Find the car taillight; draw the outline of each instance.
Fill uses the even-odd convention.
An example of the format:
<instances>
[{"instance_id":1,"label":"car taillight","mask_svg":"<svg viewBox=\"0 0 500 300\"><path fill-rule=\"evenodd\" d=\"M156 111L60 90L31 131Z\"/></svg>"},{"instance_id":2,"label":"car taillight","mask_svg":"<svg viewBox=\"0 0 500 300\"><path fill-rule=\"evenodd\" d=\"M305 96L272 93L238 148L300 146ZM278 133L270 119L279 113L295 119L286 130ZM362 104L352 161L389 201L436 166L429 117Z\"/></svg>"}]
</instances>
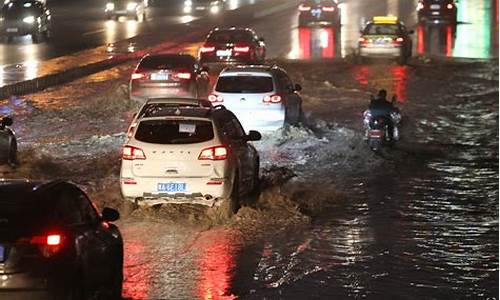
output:
<instances>
[{"instance_id":1,"label":"car taillight","mask_svg":"<svg viewBox=\"0 0 500 300\"><path fill-rule=\"evenodd\" d=\"M400 44L404 42L404 38L400 37L396 38L393 40L394 45L395 44Z\"/></svg>"},{"instance_id":2,"label":"car taillight","mask_svg":"<svg viewBox=\"0 0 500 300\"><path fill-rule=\"evenodd\" d=\"M205 45L200 48L201 53L207 53L215 51L215 46L207 45Z\"/></svg>"},{"instance_id":3,"label":"car taillight","mask_svg":"<svg viewBox=\"0 0 500 300\"><path fill-rule=\"evenodd\" d=\"M311 6L306 5L304 4L300 4L298 9L300 10L298 11L309 11L311 10Z\"/></svg>"},{"instance_id":4,"label":"car taillight","mask_svg":"<svg viewBox=\"0 0 500 300\"><path fill-rule=\"evenodd\" d=\"M200 160L224 160L228 158L229 152L228 148L222 145L218 146L216 146L203 149L201 151L198 158Z\"/></svg>"},{"instance_id":5,"label":"car taillight","mask_svg":"<svg viewBox=\"0 0 500 300\"><path fill-rule=\"evenodd\" d=\"M122 159L125 160L144 160L147 158L146 157L142 149L132 146L127 145L123 147L122 154Z\"/></svg>"},{"instance_id":6,"label":"car taillight","mask_svg":"<svg viewBox=\"0 0 500 300\"><path fill-rule=\"evenodd\" d=\"M322 10L326 12L333 12L335 11L335 7L331 6L326 6L322 7Z\"/></svg>"},{"instance_id":7,"label":"car taillight","mask_svg":"<svg viewBox=\"0 0 500 300\"><path fill-rule=\"evenodd\" d=\"M447 8L451 10L452 9L454 8L454 5L450 3L448 5L447 3Z\"/></svg>"},{"instance_id":8,"label":"car taillight","mask_svg":"<svg viewBox=\"0 0 500 300\"><path fill-rule=\"evenodd\" d=\"M365 37L361 37L358 39L358 43L364 45L368 44L368 39L364 38Z\"/></svg>"},{"instance_id":9,"label":"car taillight","mask_svg":"<svg viewBox=\"0 0 500 300\"><path fill-rule=\"evenodd\" d=\"M246 45L235 45L233 48L234 51L237 52L241 52L246 53L250 51L250 47Z\"/></svg>"},{"instance_id":10,"label":"car taillight","mask_svg":"<svg viewBox=\"0 0 500 300\"><path fill-rule=\"evenodd\" d=\"M34 236L30 239L30 244L37 245L41 252L44 257L50 257L56 254L62 248L63 244L64 236L60 234L56 233L46 235Z\"/></svg>"},{"instance_id":11,"label":"car taillight","mask_svg":"<svg viewBox=\"0 0 500 300\"><path fill-rule=\"evenodd\" d=\"M175 75L175 76L180 79L188 80L191 79L191 73L189 72L180 72Z\"/></svg>"},{"instance_id":12,"label":"car taillight","mask_svg":"<svg viewBox=\"0 0 500 300\"><path fill-rule=\"evenodd\" d=\"M222 96L213 94L211 94L208 96L208 100L213 103L219 102L223 102L224 101Z\"/></svg>"},{"instance_id":13,"label":"car taillight","mask_svg":"<svg viewBox=\"0 0 500 300\"><path fill-rule=\"evenodd\" d=\"M279 95L270 95L272 96L267 95L263 98L263 102L266 103L280 103L282 101L282 97Z\"/></svg>"},{"instance_id":14,"label":"car taillight","mask_svg":"<svg viewBox=\"0 0 500 300\"><path fill-rule=\"evenodd\" d=\"M131 79L134 80L141 79L145 78L146 75L142 73L134 72L133 74L132 72Z\"/></svg>"}]
</instances>

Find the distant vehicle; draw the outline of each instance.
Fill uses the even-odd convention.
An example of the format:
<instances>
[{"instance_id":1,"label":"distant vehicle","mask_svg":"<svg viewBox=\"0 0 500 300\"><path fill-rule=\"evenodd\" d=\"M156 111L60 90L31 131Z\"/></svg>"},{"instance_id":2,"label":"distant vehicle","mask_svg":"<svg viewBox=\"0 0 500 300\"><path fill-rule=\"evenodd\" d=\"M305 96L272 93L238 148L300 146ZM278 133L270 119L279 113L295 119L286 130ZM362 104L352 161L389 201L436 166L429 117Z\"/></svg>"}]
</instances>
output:
<instances>
[{"instance_id":1,"label":"distant vehicle","mask_svg":"<svg viewBox=\"0 0 500 300\"><path fill-rule=\"evenodd\" d=\"M120 16L131 18L131 17L138 21L143 20L141 21L146 21L146 8L149 4L148 5L148 1L142 0L109 0L106 2L105 9L106 18L118 20Z\"/></svg>"},{"instance_id":2,"label":"distant vehicle","mask_svg":"<svg viewBox=\"0 0 500 300\"><path fill-rule=\"evenodd\" d=\"M339 26L341 23L341 14L336 0L307 0L301 2L298 8L299 14L299 26L303 27L311 25L322 25Z\"/></svg>"},{"instance_id":3,"label":"distant vehicle","mask_svg":"<svg viewBox=\"0 0 500 300\"><path fill-rule=\"evenodd\" d=\"M187 203L211 206L222 205L221 211L228 216L236 213L240 206L240 197L257 189L259 177L259 156L253 145L248 141L258 141L261 137L260 133L252 131L247 135L233 113L221 106L213 108L207 107L164 106L162 107L152 107L140 113L134 128L129 133L129 138L123 148L120 178L121 191L125 200L133 202L137 205L151 205L167 203Z\"/></svg>"},{"instance_id":4,"label":"distant vehicle","mask_svg":"<svg viewBox=\"0 0 500 300\"><path fill-rule=\"evenodd\" d=\"M421 23L427 22L438 23L450 23L454 24L457 23L457 8L456 4L454 0L419 0L417 5L417 9L418 21Z\"/></svg>"},{"instance_id":5,"label":"distant vehicle","mask_svg":"<svg viewBox=\"0 0 500 300\"><path fill-rule=\"evenodd\" d=\"M258 37L254 31L248 28L240 28L232 27L227 29L222 29L216 28L209 33L203 45L199 51L199 59L201 64L239 64L243 63L247 64L254 63L263 63L265 60L266 50L266 46L263 38Z\"/></svg>"},{"instance_id":6,"label":"distant vehicle","mask_svg":"<svg viewBox=\"0 0 500 300\"><path fill-rule=\"evenodd\" d=\"M393 58L397 59L399 64L406 64L407 60L412 56L412 41L409 34L413 34L413 30L408 31L403 23L399 21L397 17L389 16L378 16L373 18L373 21L367 23L366 27L361 32L361 37L359 38L358 45L359 55L361 59L369 57L379 58L377 57Z\"/></svg>"},{"instance_id":7,"label":"distant vehicle","mask_svg":"<svg viewBox=\"0 0 500 300\"><path fill-rule=\"evenodd\" d=\"M61 181L47 182L0 180L0 276L2 280L0 286L0 295L6 299L90 299L98 292L106 295L108 299L121 299L123 274L123 243L119 229L112 222L119 218L119 213L113 209L105 207L100 215L85 193L73 184Z\"/></svg>"},{"instance_id":8,"label":"distant vehicle","mask_svg":"<svg viewBox=\"0 0 500 300\"><path fill-rule=\"evenodd\" d=\"M25 0L23 1L12 1L8 2L2 7L0 15L0 31L3 37L7 39L7 42L12 41L14 37L19 36L30 35L34 43L38 43L49 38L51 27L51 15L49 10L43 2L32 0Z\"/></svg>"},{"instance_id":9,"label":"distant vehicle","mask_svg":"<svg viewBox=\"0 0 500 300\"><path fill-rule=\"evenodd\" d=\"M141 102L143 102L149 98L170 97L207 98L210 84L208 72L208 67L202 67L194 56L183 54L151 54L143 57L132 74L129 85L130 99Z\"/></svg>"},{"instance_id":10,"label":"distant vehicle","mask_svg":"<svg viewBox=\"0 0 500 300\"><path fill-rule=\"evenodd\" d=\"M186 14L205 14L216 15L222 12L225 8L225 0L184 0L183 11Z\"/></svg>"},{"instance_id":11,"label":"distant vehicle","mask_svg":"<svg viewBox=\"0 0 500 300\"><path fill-rule=\"evenodd\" d=\"M17 164L17 142L15 133L10 127L13 123L13 119L7 116L2 116L4 117L0 117L0 164L6 164L13 165Z\"/></svg>"},{"instance_id":12,"label":"distant vehicle","mask_svg":"<svg viewBox=\"0 0 500 300\"><path fill-rule=\"evenodd\" d=\"M221 72L218 78L212 93L208 99L215 105L222 104L236 115L241 122L245 130L273 131L282 127L287 124L292 125L296 125L301 121L302 113L302 100L298 92L301 90L301 86L293 83L285 70L276 66L250 66L244 66L228 67Z\"/></svg>"}]
</instances>

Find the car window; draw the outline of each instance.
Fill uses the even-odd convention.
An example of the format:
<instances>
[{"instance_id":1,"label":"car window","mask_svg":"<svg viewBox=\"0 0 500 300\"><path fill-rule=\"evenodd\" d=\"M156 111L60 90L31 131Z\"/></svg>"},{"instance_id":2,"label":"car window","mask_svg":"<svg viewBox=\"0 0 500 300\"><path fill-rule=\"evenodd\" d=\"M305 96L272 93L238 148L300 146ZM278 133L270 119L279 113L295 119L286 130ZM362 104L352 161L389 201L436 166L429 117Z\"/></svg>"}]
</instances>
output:
<instances>
[{"instance_id":1,"label":"car window","mask_svg":"<svg viewBox=\"0 0 500 300\"><path fill-rule=\"evenodd\" d=\"M242 138L245 134L243 129L238 121L235 116L229 113L224 113L219 119L218 117L218 122L220 129L221 134L222 132L222 137L227 140L238 140Z\"/></svg>"},{"instance_id":2,"label":"car window","mask_svg":"<svg viewBox=\"0 0 500 300\"><path fill-rule=\"evenodd\" d=\"M158 144L184 144L199 143L208 141L214 138L214 135L212 122L200 120L181 120L173 119L171 120L145 120L141 121L135 134L135 139L144 142Z\"/></svg>"},{"instance_id":3,"label":"car window","mask_svg":"<svg viewBox=\"0 0 500 300\"><path fill-rule=\"evenodd\" d=\"M83 192L78 189L74 188L74 195L77 207L78 207L81 212L82 222L87 223L94 223L98 221L99 220L99 216L93 205L90 200Z\"/></svg>"},{"instance_id":4,"label":"car window","mask_svg":"<svg viewBox=\"0 0 500 300\"><path fill-rule=\"evenodd\" d=\"M268 93L273 91L274 89L273 81L272 77L262 76L248 76L222 76L218 79L215 90L219 92L232 93Z\"/></svg>"},{"instance_id":5,"label":"car window","mask_svg":"<svg viewBox=\"0 0 500 300\"><path fill-rule=\"evenodd\" d=\"M221 43L246 42L251 42L252 40L252 35L250 32L242 31L216 31L209 35L207 39L208 42Z\"/></svg>"},{"instance_id":6,"label":"car window","mask_svg":"<svg viewBox=\"0 0 500 300\"><path fill-rule=\"evenodd\" d=\"M82 213L79 206L78 206L74 191L66 186L60 188L56 190L54 194L57 195L57 202L56 206L54 210L54 218L58 219L67 224L80 224L83 222L83 218Z\"/></svg>"},{"instance_id":7,"label":"car window","mask_svg":"<svg viewBox=\"0 0 500 300\"><path fill-rule=\"evenodd\" d=\"M155 70L170 69L193 69L196 62L194 58L188 56L188 57L175 56L171 57L165 56L148 56L143 59L139 64L137 70L144 70L151 69Z\"/></svg>"},{"instance_id":8,"label":"car window","mask_svg":"<svg viewBox=\"0 0 500 300\"><path fill-rule=\"evenodd\" d=\"M398 24L368 24L364 31L365 36L366 35L397 35L401 34L401 31Z\"/></svg>"}]
</instances>

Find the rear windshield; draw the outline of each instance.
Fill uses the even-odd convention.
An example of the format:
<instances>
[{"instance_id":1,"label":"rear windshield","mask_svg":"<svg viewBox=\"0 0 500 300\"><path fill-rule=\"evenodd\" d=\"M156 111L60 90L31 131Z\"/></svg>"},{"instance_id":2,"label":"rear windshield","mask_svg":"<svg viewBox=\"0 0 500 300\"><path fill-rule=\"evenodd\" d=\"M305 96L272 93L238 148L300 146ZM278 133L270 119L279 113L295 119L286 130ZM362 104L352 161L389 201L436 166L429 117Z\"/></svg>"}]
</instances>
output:
<instances>
[{"instance_id":1,"label":"rear windshield","mask_svg":"<svg viewBox=\"0 0 500 300\"><path fill-rule=\"evenodd\" d=\"M273 81L272 77L258 76L223 76L219 78L215 90L219 92L232 93L268 93L274 91Z\"/></svg>"},{"instance_id":2,"label":"rear windshield","mask_svg":"<svg viewBox=\"0 0 500 300\"><path fill-rule=\"evenodd\" d=\"M252 35L250 32L244 31L216 31L218 32L214 32L208 37L207 41L209 42L218 43L225 43L246 42L251 42L252 40Z\"/></svg>"},{"instance_id":3,"label":"rear windshield","mask_svg":"<svg viewBox=\"0 0 500 300\"><path fill-rule=\"evenodd\" d=\"M182 144L199 143L208 141L214 138L213 127L211 121L185 120L145 120L140 123L135 135L135 138L139 141L157 144Z\"/></svg>"},{"instance_id":4,"label":"rear windshield","mask_svg":"<svg viewBox=\"0 0 500 300\"><path fill-rule=\"evenodd\" d=\"M394 24L395 25L389 24L369 24L365 29L364 34L367 35L399 35L401 32L399 26L400 25Z\"/></svg>"},{"instance_id":5,"label":"rear windshield","mask_svg":"<svg viewBox=\"0 0 500 300\"><path fill-rule=\"evenodd\" d=\"M148 69L154 69L158 70L165 69L192 69L195 63L195 58L188 56L151 56L143 59L140 63L138 67L139 70Z\"/></svg>"},{"instance_id":6,"label":"rear windshield","mask_svg":"<svg viewBox=\"0 0 500 300\"><path fill-rule=\"evenodd\" d=\"M20 230L40 226L46 223L49 218L49 211L47 206L41 201L36 201L32 196L25 193L15 193L17 194L0 192L0 198L3 198L0 202L0 220L1 224L0 227L7 228L17 228Z\"/></svg>"}]
</instances>

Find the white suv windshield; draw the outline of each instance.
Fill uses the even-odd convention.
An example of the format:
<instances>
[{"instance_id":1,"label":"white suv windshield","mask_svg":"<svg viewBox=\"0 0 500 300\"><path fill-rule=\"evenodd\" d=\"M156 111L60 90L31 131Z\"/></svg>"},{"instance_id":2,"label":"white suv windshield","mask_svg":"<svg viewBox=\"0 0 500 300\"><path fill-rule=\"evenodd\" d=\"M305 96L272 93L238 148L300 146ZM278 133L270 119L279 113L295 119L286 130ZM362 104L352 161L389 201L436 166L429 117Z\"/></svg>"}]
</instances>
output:
<instances>
[{"instance_id":1,"label":"white suv windshield","mask_svg":"<svg viewBox=\"0 0 500 300\"><path fill-rule=\"evenodd\" d=\"M213 127L211 121L185 120L145 120L140 122L139 126L135 134L135 139L144 142L158 144L184 144L199 143L208 141L214 138Z\"/></svg>"},{"instance_id":2,"label":"white suv windshield","mask_svg":"<svg viewBox=\"0 0 500 300\"><path fill-rule=\"evenodd\" d=\"M219 78L215 89L217 92L230 93L267 93L272 92L274 88L273 83L272 77L258 76L223 76Z\"/></svg>"}]
</instances>

